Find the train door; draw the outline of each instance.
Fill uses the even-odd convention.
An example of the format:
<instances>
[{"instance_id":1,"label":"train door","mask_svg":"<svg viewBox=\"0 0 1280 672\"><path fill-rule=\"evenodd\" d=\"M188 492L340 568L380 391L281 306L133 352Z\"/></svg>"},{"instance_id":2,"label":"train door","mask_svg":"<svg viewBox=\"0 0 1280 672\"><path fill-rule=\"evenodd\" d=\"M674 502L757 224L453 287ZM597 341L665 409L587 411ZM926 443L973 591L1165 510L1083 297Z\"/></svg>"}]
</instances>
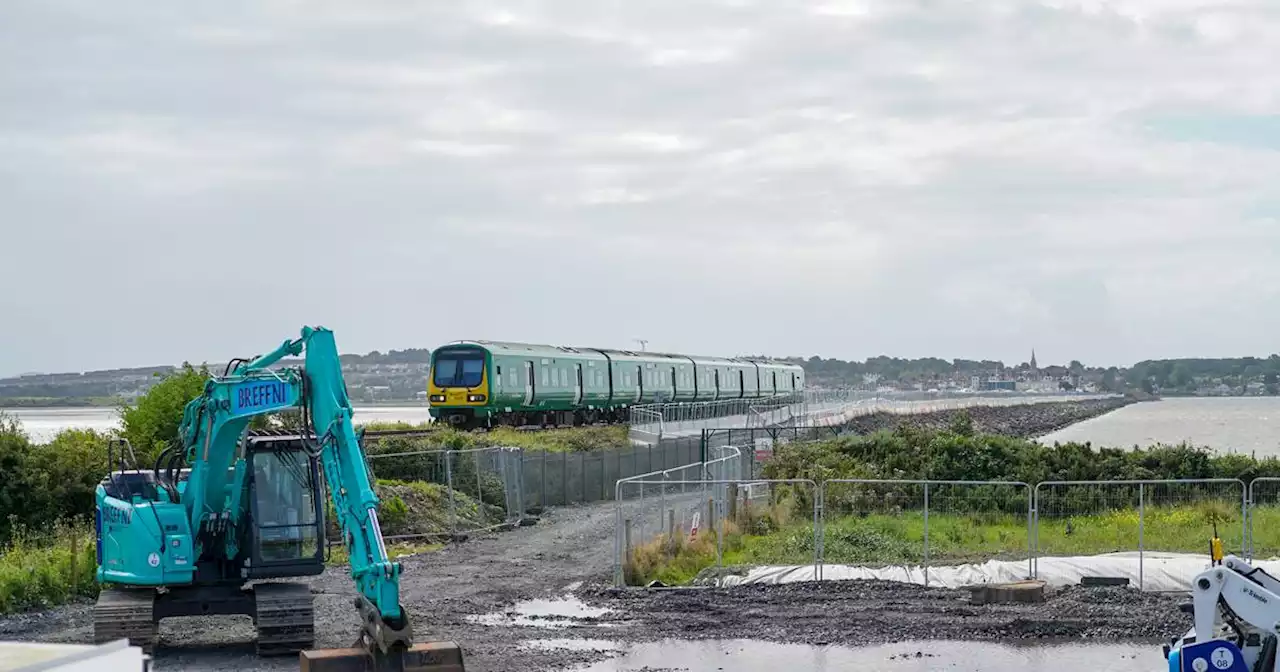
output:
<instances>
[{"instance_id":1,"label":"train door","mask_svg":"<svg viewBox=\"0 0 1280 672\"><path fill-rule=\"evenodd\" d=\"M636 374L637 384L635 396L635 402L639 403L643 396L644 382L643 367L637 364L636 369Z\"/></svg>"},{"instance_id":2,"label":"train door","mask_svg":"<svg viewBox=\"0 0 1280 672\"><path fill-rule=\"evenodd\" d=\"M672 366L670 370L671 397L673 401L677 400L678 386L676 367Z\"/></svg>"},{"instance_id":3,"label":"train door","mask_svg":"<svg viewBox=\"0 0 1280 672\"><path fill-rule=\"evenodd\" d=\"M714 382L715 392L714 399L718 401L721 397L720 371L717 369L713 369Z\"/></svg>"},{"instance_id":4,"label":"train door","mask_svg":"<svg viewBox=\"0 0 1280 672\"><path fill-rule=\"evenodd\" d=\"M575 364L576 374L576 386L574 400L574 404L577 405L582 402L584 392L583 389L583 376L582 363Z\"/></svg>"},{"instance_id":5,"label":"train door","mask_svg":"<svg viewBox=\"0 0 1280 672\"><path fill-rule=\"evenodd\" d=\"M530 406L533 404L535 396L535 381L534 366L531 361L526 361L524 366L525 388L524 406Z\"/></svg>"}]
</instances>

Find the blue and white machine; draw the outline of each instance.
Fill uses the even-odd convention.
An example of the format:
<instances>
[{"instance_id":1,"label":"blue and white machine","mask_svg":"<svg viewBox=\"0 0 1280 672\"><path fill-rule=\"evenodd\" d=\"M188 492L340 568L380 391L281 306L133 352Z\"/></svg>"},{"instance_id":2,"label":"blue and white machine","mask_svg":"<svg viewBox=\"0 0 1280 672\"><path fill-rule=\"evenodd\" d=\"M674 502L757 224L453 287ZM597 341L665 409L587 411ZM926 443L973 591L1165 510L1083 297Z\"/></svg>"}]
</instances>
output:
<instances>
[{"instance_id":1,"label":"blue and white machine","mask_svg":"<svg viewBox=\"0 0 1280 672\"><path fill-rule=\"evenodd\" d=\"M1215 564L1195 578L1192 584L1192 601L1190 608L1194 616L1193 629L1165 647L1169 672L1277 672L1277 638L1280 634L1280 581L1264 571L1233 555L1221 560L1221 543L1215 538L1211 546Z\"/></svg>"}]
</instances>

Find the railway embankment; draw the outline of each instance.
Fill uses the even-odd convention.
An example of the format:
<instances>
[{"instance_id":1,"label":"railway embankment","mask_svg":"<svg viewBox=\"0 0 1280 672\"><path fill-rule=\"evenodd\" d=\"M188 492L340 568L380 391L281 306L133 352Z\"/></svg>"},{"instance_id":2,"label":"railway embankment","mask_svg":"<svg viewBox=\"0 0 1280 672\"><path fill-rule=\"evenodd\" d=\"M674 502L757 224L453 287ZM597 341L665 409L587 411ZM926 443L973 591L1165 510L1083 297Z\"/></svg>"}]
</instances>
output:
<instances>
[{"instance_id":1,"label":"railway embankment","mask_svg":"<svg viewBox=\"0 0 1280 672\"><path fill-rule=\"evenodd\" d=\"M960 419L967 416L975 432L1026 439L1039 437L1080 422L1104 415L1135 402L1132 398L1112 398L1002 406L978 406L961 409L950 409L924 413L902 414L879 412L853 419L847 426L856 434L865 434L906 427L927 431L937 431L951 428Z\"/></svg>"}]
</instances>

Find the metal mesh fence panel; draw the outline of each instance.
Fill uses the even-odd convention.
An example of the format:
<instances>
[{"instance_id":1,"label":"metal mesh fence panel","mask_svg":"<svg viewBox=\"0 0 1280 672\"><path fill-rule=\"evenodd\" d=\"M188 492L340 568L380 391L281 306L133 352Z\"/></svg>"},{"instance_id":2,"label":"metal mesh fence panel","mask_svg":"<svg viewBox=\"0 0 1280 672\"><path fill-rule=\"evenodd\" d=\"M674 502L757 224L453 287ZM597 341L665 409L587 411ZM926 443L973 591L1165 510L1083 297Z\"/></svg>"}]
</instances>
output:
<instances>
[{"instance_id":1,"label":"metal mesh fence panel","mask_svg":"<svg viewBox=\"0 0 1280 672\"><path fill-rule=\"evenodd\" d=\"M1039 559L1054 556L1082 556L1136 551L1138 588L1145 588L1147 552L1206 552L1209 539L1215 528L1226 549L1238 549L1241 554L1246 553L1247 531L1246 489L1243 482L1235 479L1172 480L1065 482L1042 482L1035 489L1035 571L1039 573Z\"/></svg>"},{"instance_id":2,"label":"metal mesh fence panel","mask_svg":"<svg viewBox=\"0 0 1280 672\"><path fill-rule=\"evenodd\" d=\"M1280 535L1272 531L1280 531L1280 478L1261 477L1253 480L1249 487L1249 558L1270 559L1280 557Z\"/></svg>"},{"instance_id":3,"label":"metal mesh fence panel","mask_svg":"<svg viewBox=\"0 0 1280 672\"><path fill-rule=\"evenodd\" d=\"M752 553L765 553L769 561L795 560L794 564L811 564L816 577L819 552L819 487L811 480L770 481L700 479L689 480L639 479L619 482L616 507L615 578L616 585L645 585L650 581L679 582L710 568L724 566L726 557L748 561L758 559ZM783 543L764 549L753 548L747 541L750 536L759 536L785 525L791 532ZM704 476L721 470L732 471L739 462L733 455L724 460L724 466L701 465ZM747 494L753 491L771 493L765 498Z\"/></svg>"},{"instance_id":4,"label":"metal mesh fence panel","mask_svg":"<svg viewBox=\"0 0 1280 672\"><path fill-rule=\"evenodd\" d=\"M901 565L910 578L929 584L929 566L985 561L991 559L1026 560L1028 576L1032 572L1031 489L1026 483L989 481L829 480L823 483L822 564L879 565Z\"/></svg>"},{"instance_id":5,"label":"metal mesh fence panel","mask_svg":"<svg viewBox=\"0 0 1280 672\"><path fill-rule=\"evenodd\" d=\"M427 538L437 538L490 529L519 521L524 515L524 457L522 449L507 447L489 447L463 450L435 450L369 455L368 464L372 474L395 474L396 480L382 483L383 492L380 519L389 541ZM415 483L431 484L425 488Z\"/></svg>"}]
</instances>

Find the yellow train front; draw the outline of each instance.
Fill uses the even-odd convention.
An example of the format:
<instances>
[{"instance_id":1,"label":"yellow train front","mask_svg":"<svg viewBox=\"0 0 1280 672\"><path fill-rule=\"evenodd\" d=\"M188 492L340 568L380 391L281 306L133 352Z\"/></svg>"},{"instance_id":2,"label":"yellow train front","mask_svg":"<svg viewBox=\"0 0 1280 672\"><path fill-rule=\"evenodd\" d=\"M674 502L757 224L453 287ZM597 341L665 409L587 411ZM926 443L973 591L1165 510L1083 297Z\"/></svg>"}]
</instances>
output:
<instances>
[{"instance_id":1,"label":"yellow train front","mask_svg":"<svg viewBox=\"0 0 1280 672\"><path fill-rule=\"evenodd\" d=\"M434 350L428 385L429 412L435 421L466 429L502 425L554 426L625 422L633 405L662 402L692 402L794 397L804 392L804 370L797 364L756 359L697 357L672 354L486 341L461 341Z\"/></svg>"},{"instance_id":2,"label":"yellow train front","mask_svg":"<svg viewBox=\"0 0 1280 672\"><path fill-rule=\"evenodd\" d=\"M479 344L457 344L433 351L428 384L429 413L436 422L446 422L452 426L466 429L490 425L491 406L489 373L492 356L488 350Z\"/></svg>"}]
</instances>

